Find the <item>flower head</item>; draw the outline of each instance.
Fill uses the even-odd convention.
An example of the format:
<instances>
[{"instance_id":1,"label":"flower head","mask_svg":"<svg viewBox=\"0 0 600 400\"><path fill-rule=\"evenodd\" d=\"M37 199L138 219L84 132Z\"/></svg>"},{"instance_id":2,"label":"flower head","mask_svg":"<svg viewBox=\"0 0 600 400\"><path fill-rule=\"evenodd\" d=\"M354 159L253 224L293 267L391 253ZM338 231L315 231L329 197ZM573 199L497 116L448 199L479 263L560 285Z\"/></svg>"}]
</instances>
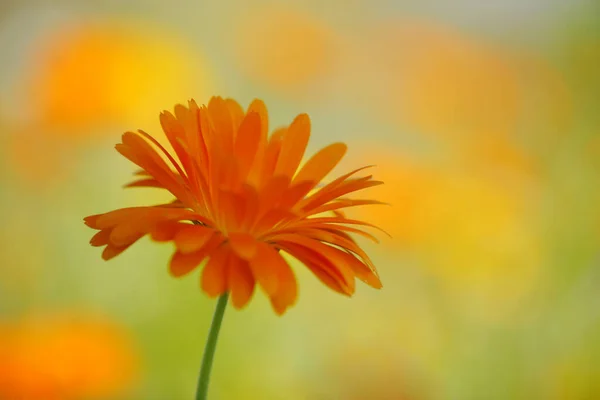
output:
<instances>
[{"instance_id":1,"label":"flower head","mask_svg":"<svg viewBox=\"0 0 600 400\"><path fill-rule=\"evenodd\" d=\"M297 282L281 251L289 254L306 266L327 286L345 295L354 294L356 277L375 288L382 287L375 266L349 234L354 233L376 240L371 234L358 228L372 224L347 218L340 209L347 207L381 203L374 200L352 200L341 196L380 184L369 176L354 178L361 168L343 175L318 189L320 182L337 164L346 152L344 143L334 143L320 150L299 168L309 139L311 122L306 114L301 114L287 127L276 130L268 137L268 114L263 102L255 99L245 113L235 100L213 97L207 106L199 107L192 99L187 107L176 105L174 115L166 111L160 115L161 124L175 154L171 155L159 142L143 131L125 133L116 148L121 154L140 167L140 179L127 186L164 188L174 195L175 201L165 205L126 208L84 218L87 225L100 231L91 239L92 246L105 246L102 256L108 261L148 233L155 241L172 241L177 248L170 262L170 273L177 277L188 274L206 260L201 276L201 287L211 298L230 291L233 305L238 309L247 304L257 283L264 289L277 313L282 314L297 299Z\"/></svg>"}]
</instances>

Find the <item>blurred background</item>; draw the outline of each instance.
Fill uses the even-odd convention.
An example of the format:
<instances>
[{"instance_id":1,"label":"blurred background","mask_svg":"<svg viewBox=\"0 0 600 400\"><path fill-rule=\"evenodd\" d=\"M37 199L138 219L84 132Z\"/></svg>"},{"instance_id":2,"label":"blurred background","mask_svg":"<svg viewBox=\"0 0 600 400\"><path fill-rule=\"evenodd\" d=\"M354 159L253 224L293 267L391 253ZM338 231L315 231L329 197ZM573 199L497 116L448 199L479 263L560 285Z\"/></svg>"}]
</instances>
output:
<instances>
[{"instance_id":1,"label":"blurred background","mask_svg":"<svg viewBox=\"0 0 600 400\"><path fill-rule=\"evenodd\" d=\"M553 399L591 400L600 398L600 185L600 3L592 0L418 1L369 0L239 1L3 0L0 6L0 268L0 399L57 400L102 399L192 399L204 343L215 303L199 291L197 276L177 280L166 272L171 247L144 240L107 264L88 243L93 231L83 225L82 217L126 206L156 204L167 197L151 189L123 189L135 168L112 148L125 130L143 129L160 137L159 113L191 98L205 104L211 95L231 96L247 106L254 97L265 100L274 126L289 124L298 112L310 113L313 129L309 152L335 141L347 142L350 151L338 171L375 163L374 177L387 182L362 196L390 202L392 207L371 206L348 213L379 225L393 234L378 245L363 243L381 272L384 288L378 292L362 286L351 300L325 289L304 267L293 266L300 281L300 302L279 319L259 290L247 310L227 312L218 348L211 386L212 399L339 399L434 400Z\"/></svg>"}]
</instances>

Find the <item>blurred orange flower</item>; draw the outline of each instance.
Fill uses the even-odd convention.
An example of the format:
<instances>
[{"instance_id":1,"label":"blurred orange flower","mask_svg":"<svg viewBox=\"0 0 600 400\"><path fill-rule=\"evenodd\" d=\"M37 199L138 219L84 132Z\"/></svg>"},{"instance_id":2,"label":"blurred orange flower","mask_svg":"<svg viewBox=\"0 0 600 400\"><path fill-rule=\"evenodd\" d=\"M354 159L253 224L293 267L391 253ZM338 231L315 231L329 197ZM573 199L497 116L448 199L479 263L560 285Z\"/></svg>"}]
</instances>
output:
<instances>
[{"instance_id":1,"label":"blurred orange flower","mask_svg":"<svg viewBox=\"0 0 600 400\"><path fill-rule=\"evenodd\" d=\"M155 114L147 111L157 109L163 100L174 101L195 86L204 91L210 83L206 66L189 54L198 54L198 51L189 51L174 37L147 26L126 21L84 21L64 24L50 29L33 43L30 59L15 84L13 98L18 99L0 111L0 117L6 120L6 142L4 159L10 172L15 174L19 183L49 186L65 180L77 159L68 153L80 145L80 141L59 141L59 137L67 135L71 138L84 139L103 134L109 128L143 122L155 121ZM14 113L8 106L15 107Z\"/></svg>"},{"instance_id":2,"label":"blurred orange flower","mask_svg":"<svg viewBox=\"0 0 600 400\"><path fill-rule=\"evenodd\" d=\"M0 397L8 399L28 399L65 400L87 398L112 398L125 393L133 382L136 368L135 355L126 333L119 327L107 321L82 317L52 316L28 319L14 324L0 323Z\"/></svg>"},{"instance_id":3,"label":"blurred orange flower","mask_svg":"<svg viewBox=\"0 0 600 400\"><path fill-rule=\"evenodd\" d=\"M325 24L306 14L289 10L271 9L257 12L243 13L244 19L240 21L234 46L239 63L247 74L261 83L267 84L275 90L297 93L302 92L308 85L317 83L333 72L333 68L336 57L336 38L333 31Z\"/></svg>"},{"instance_id":4,"label":"blurred orange flower","mask_svg":"<svg viewBox=\"0 0 600 400\"><path fill-rule=\"evenodd\" d=\"M383 110L397 122L424 133L452 137L456 139L487 134L503 135L514 132L517 121L519 101L519 82L513 62L500 49L484 45L452 29L433 23L409 20L402 20L389 24L382 24L375 33L372 51L384 68L386 76L384 90L386 95Z\"/></svg>"},{"instance_id":5,"label":"blurred orange flower","mask_svg":"<svg viewBox=\"0 0 600 400\"><path fill-rule=\"evenodd\" d=\"M206 68L189 55L196 52L185 51L177 40L162 32L158 32L155 28L133 24L129 21L123 23L116 21L103 22L87 21L87 23L68 24L50 32L35 45L32 65L36 66L26 76L29 96L31 117L34 124L45 130L54 128L57 133L76 135L89 135L95 128L150 120L153 115L147 114L147 110L157 108L160 101L179 98L192 85L207 85Z\"/></svg>"},{"instance_id":6,"label":"blurred orange flower","mask_svg":"<svg viewBox=\"0 0 600 400\"><path fill-rule=\"evenodd\" d=\"M334 143L320 150L298 170L310 137L310 120L306 114L298 115L289 127L277 130L268 138L268 114L263 102L256 99L245 113L235 100L213 97L207 105L200 107L192 100L187 108L181 105L175 106L175 115L165 111L159 119L179 161L175 160L154 138L142 131L125 133L116 148L124 156L143 169L141 179L129 185L156 187L168 190L176 199L173 203L159 206L125 208L84 218L87 225L100 231L90 240L93 246L106 246L102 257L107 260L121 253L144 235L149 234L157 241L173 241L177 249L170 263L171 274L178 277L187 274L208 258L202 273L201 286L209 296L215 297L230 291L234 307L241 308L250 300L257 281L267 293L276 312L281 314L297 300L296 280L289 266L279 251L283 250L303 263L325 284L339 293L353 295L356 277L373 287L380 288L381 284L373 263L348 233L356 233L375 239L372 235L351 225L373 226L366 222L346 218L340 210L347 207L380 203L373 200L353 200L341 196L383 183L368 177L352 178L361 168L344 175L315 191L316 186L339 163L346 151L346 144ZM317 216L332 211L334 216Z\"/></svg>"}]
</instances>

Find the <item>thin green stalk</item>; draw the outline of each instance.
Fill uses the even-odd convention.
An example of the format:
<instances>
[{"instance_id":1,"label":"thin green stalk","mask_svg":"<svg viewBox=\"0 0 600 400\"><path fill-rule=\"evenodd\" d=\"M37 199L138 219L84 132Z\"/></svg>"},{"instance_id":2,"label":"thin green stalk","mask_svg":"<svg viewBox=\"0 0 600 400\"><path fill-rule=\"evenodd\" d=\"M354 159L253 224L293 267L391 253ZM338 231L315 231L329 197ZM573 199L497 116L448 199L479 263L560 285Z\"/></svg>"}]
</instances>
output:
<instances>
[{"instance_id":1,"label":"thin green stalk","mask_svg":"<svg viewBox=\"0 0 600 400\"><path fill-rule=\"evenodd\" d=\"M211 370L219 333L225 310L227 305L229 294L225 293L219 297L215 310L208 336L202 361L196 394L196 400L206 400L207 396Z\"/></svg>"}]
</instances>

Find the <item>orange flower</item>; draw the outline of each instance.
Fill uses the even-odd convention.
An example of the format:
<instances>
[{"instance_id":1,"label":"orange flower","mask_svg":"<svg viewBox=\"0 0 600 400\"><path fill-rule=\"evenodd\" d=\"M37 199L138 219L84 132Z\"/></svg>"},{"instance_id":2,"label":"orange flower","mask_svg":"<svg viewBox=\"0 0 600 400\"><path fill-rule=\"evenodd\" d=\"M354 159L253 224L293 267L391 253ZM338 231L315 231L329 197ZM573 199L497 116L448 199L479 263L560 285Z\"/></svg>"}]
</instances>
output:
<instances>
[{"instance_id":1,"label":"orange flower","mask_svg":"<svg viewBox=\"0 0 600 400\"><path fill-rule=\"evenodd\" d=\"M86 316L53 315L46 317L35 316L15 323L0 323L0 399L33 399L60 400L90 398L115 398L128 392L134 382L137 368L137 358L129 336L123 328L107 320Z\"/></svg>"},{"instance_id":2,"label":"orange flower","mask_svg":"<svg viewBox=\"0 0 600 400\"><path fill-rule=\"evenodd\" d=\"M289 127L278 129L268 138L268 114L263 102L255 99L246 113L235 100L213 97L207 106L200 107L192 100L187 108L181 105L175 106L175 115L165 111L160 116L161 125L175 152L177 160L151 136L142 131L125 133L116 148L121 154L142 168L141 179L128 185L164 188L173 194L177 200L167 205L125 208L85 218L86 225L100 230L91 240L92 246L106 246L101 256L108 261L148 233L155 241L172 241L177 247L169 265L172 276L179 277L189 273L208 258L201 275L201 287L211 298L230 291L234 307L240 309L248 303L257 283L264 289L277 313L281 314L296 301L297 283L293 273L280 251L286 252L308 267L323 283L339 293L353 295L356 277L373 287L380 288L381 284L373 262L348 233L355 233L376 240L371 234L353 226L374 226L366 222L346 218L340 209L353 206L381 203L374 200L352 200L341 196L383 183L369 177L353 178L362 168L350 172L315 190L319 183L338 163L346 152L346 144L334 143L320 150L299 169L310 136L310 120L306 114L299 115ZM333 211L334 216L318 215Z\"/></svg>"},{"instance_id":3,"label":"orange flower","mask_svg":"<svg viewBox=\"0 0 600 400\"><path fill-rule=\"evenodd\" d=\"M270 6L250 12L240 13L241 17L234 32L236 41L233 47L238 63L249 77L278 91L298 96L309 92L311 86L327 80L336 69L338 58L338 38L331 27L309 14L289 9Z\"/></svg>"}]
</instances>

